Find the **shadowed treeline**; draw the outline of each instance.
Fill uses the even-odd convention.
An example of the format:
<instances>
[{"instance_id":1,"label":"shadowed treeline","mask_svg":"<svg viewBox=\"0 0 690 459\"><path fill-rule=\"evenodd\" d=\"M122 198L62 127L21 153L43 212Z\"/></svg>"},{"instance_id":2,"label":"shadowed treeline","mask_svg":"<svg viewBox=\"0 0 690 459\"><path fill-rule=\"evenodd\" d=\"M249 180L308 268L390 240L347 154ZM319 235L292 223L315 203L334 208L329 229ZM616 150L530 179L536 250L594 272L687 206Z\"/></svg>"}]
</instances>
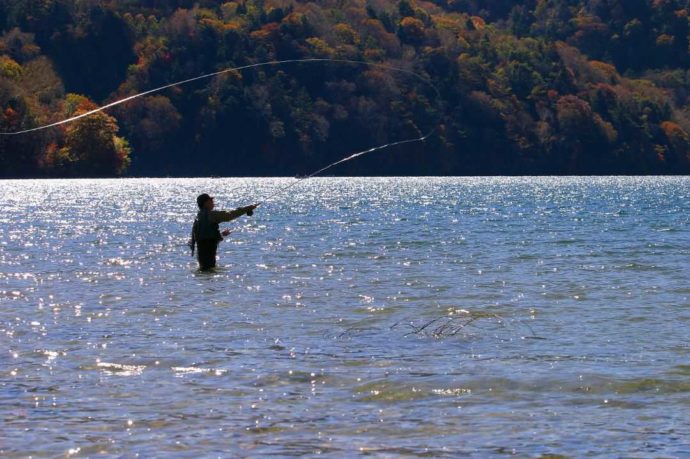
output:
<instances>
[{"instance_id":1,"label":"shadowed treeline","mask_svg":"<svg viewBox=\"0 0 690 459\"><path fill-rule=\"evenodd\" d=\"M290 175L306 173L357 150L421 135L437 124L437 133L424 144L413 144L377 153L332 170L343 175L609 174L690 173L690 57L688 46L690 1L673 0L477 0L435 1L331 0L316 2L273 0L236 2L198 1L134 1L0 0L0 131L16 131L54 122L148 89L217 70L271 60L310 58L355 59L407 68L433 80L442 98L418 80L380 69L333 63L294 64L227 74L138 99L102 113L60 127L20 136L0 137L0 177L155 175Z\"/></svg>"}]
</instances>

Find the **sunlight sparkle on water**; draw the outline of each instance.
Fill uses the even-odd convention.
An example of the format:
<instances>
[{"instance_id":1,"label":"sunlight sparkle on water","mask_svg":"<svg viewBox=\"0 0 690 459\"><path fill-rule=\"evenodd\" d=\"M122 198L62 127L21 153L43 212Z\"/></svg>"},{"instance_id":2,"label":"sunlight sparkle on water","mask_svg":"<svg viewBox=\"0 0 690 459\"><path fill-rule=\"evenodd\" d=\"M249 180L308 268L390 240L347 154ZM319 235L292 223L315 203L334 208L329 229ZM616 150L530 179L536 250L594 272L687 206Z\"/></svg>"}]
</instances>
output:
<instances>
[{"instance_id":1,"label":"sunlight sparkle on water","mask_svg":"<svg viewBox=\"0 0 690 459\"><path fill-rule=\"evenodd\" d=\"M220 267L215 273L198 273L186 244L195 210L194 196L204 191L214 195L221 209L263 200L295 179L169 179L0 181L0 381L3 434L0 456L176 456L225 454L231 456L351 455L477 457L561 455L618 457L681 456L687 453L690 423L682 407L687 404L690 349L687 340L690 268L690 179L684 177L422 178L310 179L257 209L255 215L226 225L235 231L219 246Z\"/></svg>"}]
</instances>

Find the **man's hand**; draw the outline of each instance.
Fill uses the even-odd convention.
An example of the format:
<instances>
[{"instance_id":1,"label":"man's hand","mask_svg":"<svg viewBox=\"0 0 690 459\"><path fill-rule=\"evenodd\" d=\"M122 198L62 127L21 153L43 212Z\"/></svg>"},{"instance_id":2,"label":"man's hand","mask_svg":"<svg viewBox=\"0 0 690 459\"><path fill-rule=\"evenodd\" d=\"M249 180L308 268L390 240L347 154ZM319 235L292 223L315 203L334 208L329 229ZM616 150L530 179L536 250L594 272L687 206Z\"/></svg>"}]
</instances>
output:
<instances>
[{"instance_id":1,"label":"man's hand","mask_svg":"<svg viewBox=\"0 0 690 459\"><path fill-rule=\"evenodd\" d=\"M259 204L252 204L254 205L247 206L244 208L248 216L252 216L253 214L253 210L257 208Z\"/></svg>"}]
</instances>

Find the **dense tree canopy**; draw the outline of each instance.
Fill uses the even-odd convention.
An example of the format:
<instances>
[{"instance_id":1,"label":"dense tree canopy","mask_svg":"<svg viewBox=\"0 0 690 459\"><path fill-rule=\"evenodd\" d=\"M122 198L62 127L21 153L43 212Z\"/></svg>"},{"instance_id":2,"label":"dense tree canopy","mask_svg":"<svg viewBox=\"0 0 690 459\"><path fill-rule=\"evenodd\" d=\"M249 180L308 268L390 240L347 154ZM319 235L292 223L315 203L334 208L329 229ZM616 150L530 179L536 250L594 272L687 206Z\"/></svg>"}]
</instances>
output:
<instances>
[{"instance_id":1,"label":"dense tree canopy","mask_svg":"<svg viewBox=\"0 0 690 459\"><path fill-rule=\"evenodd\" d=\"M318 57L367 61L412 70L433 82L439 93L421 79L377 67L327 63L275 66L230 73L144 97L74 123L20 136L0 136L0 176L233 175L290 175L304 173L362 148L418 136L436 127L436 134L423 144L408 144L348 163L332 172L340 174L531 174L690 173L690 0L399 0L328 0L316 2L281 0L212 1L208 0L0 0L0 131L15 131L49 123L151 88L217 70L271 60Z\"/></svg>"}]
</instances>

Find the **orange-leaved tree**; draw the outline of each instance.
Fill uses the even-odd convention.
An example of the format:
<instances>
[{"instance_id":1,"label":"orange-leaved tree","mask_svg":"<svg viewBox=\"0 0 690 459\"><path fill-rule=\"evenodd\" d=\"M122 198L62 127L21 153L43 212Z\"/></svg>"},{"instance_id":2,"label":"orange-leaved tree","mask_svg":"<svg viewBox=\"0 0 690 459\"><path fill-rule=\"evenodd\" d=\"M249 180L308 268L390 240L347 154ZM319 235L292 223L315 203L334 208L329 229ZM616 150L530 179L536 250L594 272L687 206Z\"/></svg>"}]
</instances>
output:
<instances>
[{"instance_id":1,"label":"orange-leaved tree","mask_svg":"<svg viewBox=\"0 0 690 459\"><path fill-rule=\"evenodd\" d=\"M81 176L102 176L123 175L130 163L130 150L127 140L116 135L119 129L115 118L102 112L98 112L75 121L67 125L65 129L65 143L61 150L61 157L69 158L71 173ZM95 104L86 97L74 94L68 94L64 103L66 116L74 116L85 113L96 108Z\"/></svg>"}]
</instances>

